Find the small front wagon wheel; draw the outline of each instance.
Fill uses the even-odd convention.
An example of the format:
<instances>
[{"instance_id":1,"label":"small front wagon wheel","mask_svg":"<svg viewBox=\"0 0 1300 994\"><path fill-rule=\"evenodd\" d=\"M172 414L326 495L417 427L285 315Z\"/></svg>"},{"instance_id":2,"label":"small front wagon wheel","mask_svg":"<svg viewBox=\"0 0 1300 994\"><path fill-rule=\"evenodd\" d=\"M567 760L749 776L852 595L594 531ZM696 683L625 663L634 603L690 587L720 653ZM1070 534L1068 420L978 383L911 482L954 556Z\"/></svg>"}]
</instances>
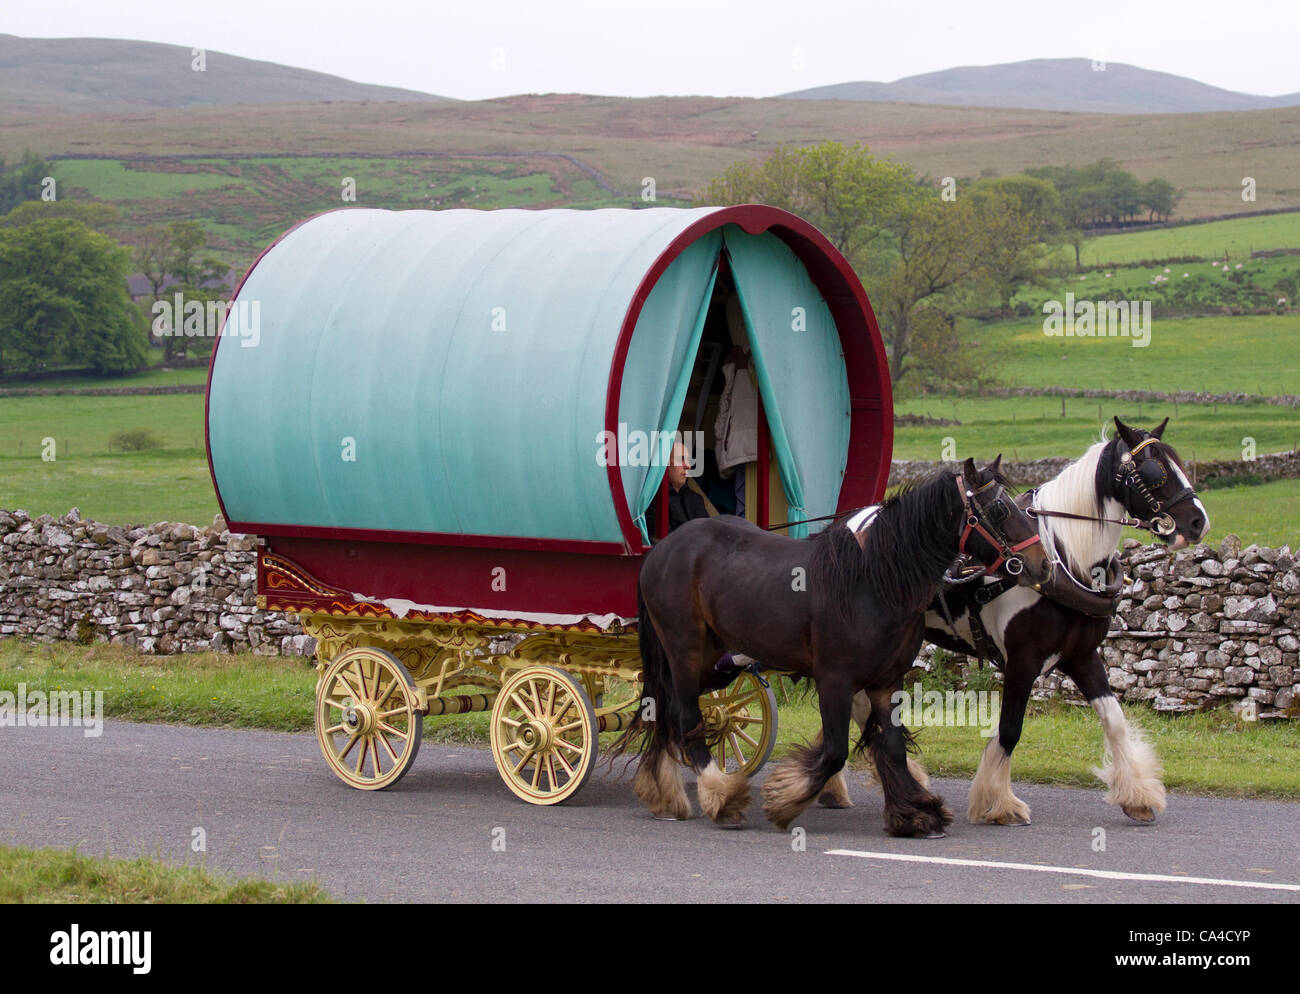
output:
<instances>
[{"instance_id":1,"label":"small front wagon wheel","mask_svg":"<svg viewBox=\"0 0 1300 994\"><path fill-rule=\"evenodd\" d=\"M726 688L702 695L699 702L706 731L705 741L719 768L726 772L739 772L751 777L766 763L774 748L777 731L777 706L774 691L753 673L743 673Z\"/></svg>"},{"instance_id":2,"label":"small front wagon wheel","mask_svg":"<svg viewBox=\"0 0 1300 994\"><path fill-rule=\"evenodd\" d=\"M317 738L326 759L334 773L347 784L358 789L377 790L392 786L407 772L418 753L422 735L423 719L413 681L405 667L391 653L375 648L355 648L344 652L328 666L317 685L315 724Z\"/></svg>"},{"instance_id":3,"label":"small front wagon wheel","mask_svg":"<svg viewBox=\"0 0 1300 994\"><path fill-rule=\"evenodd\" d=\"M499 773L512 792L527 802L542 805L556 804L574 795L586 782L595 766L599 728L590 699L584 689L565 672L548 666L532 666L515 673L503 683L492 712L490 727L491 746Z\"/></svg>"}]
</instances>

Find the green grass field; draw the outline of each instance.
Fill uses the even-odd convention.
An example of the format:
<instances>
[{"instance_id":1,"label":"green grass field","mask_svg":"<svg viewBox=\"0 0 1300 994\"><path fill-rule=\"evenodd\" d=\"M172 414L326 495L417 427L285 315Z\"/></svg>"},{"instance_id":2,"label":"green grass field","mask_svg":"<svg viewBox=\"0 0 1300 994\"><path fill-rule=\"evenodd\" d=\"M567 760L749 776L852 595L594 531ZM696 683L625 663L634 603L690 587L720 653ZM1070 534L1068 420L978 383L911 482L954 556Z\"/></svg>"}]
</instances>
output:
<instances>
[{"instance_id":1,"label":"green grass field","mask_svg":"<svg viewBox=\"0 0 1300 994\"><path fill-rule=\"evenodd\" d=\"M1050 337L1044 333L1042 316L987 325L973 329L972 336L985 351L984 358L1008 386L1059 386L1116 390L1242 392L1267 396L1300 392L1300 315L1257 315L1198 318L1162 318L1158 308L1153 307L1150 344L1135 348L1131 338ZM1087 299L1112 299L1089 293Z\"/></svg>"},{"instance_id":2,"label":"green grass field","mask_svg":"<svg viewBox=\"0 0 1300 994\"><path fill-rule=\"evenodd\" d=\"M122 211L122 227L128 229L159 221L159 215L184 202L212 237L211 253L243 269L258 251L297 221L321 212L354 204L388 209L554 207L611 206L616 200L585 173L565 161L543 156L506 159L420 156L368 157L267 156L241 159L201 158L181 160L128 161L64 159L55 164L55 175L70 195L111 202ZM343 200L346 179L351 200Z\"/></svg>"},{"instance_id":3,"label":"green grass field","mask_svg":"<svg viewBox=\"0 0 1300 994\"><path fill-rule=\"evenodd\" d=\"M1287 213L1101 236L1087 241L1080 255L1085 267L1192 256L1208 259L1228 257L1233 263L1248 260L1251 251L1284 248L1300 248L1300 213ZM1243 203L1238 210L1249 211L1254 205ZM1292 257L1292 264L1300 262L1300 258Z\"/></svg>"}]
</instances>

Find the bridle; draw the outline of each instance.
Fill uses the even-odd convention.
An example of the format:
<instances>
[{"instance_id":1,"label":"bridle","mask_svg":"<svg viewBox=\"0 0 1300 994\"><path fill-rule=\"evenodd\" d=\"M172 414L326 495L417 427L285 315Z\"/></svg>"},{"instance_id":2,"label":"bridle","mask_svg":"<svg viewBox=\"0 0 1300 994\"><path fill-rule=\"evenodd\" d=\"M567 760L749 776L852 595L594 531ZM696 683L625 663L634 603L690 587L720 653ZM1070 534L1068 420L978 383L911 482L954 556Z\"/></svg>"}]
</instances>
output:
<instances>
[{"instance_id":1,"label":"bridle","mask_svg":"<svg viewBox=\"0 0 1300 994\"><path fill-rule=\"evenodd\" d=\"M964 569L959 579L950 579L949 582L967 582L997 571L1001 566L1009 576L1018 576L1024 570L1024 558L1018 554L1041 540L1037 530L1031 537L1013 545L1000 528L1010 516L1010 509L1004 502L1006 492L1000 492L986 508L974 498L995 485L1001 491L1000 481L992 480L975 490L968 488L961 473L957 473L955 479L962 499L965 516L965 524L958 546L959 562L962 557L973 558L965 548L973 531L981 536L1000 553L995 562L969 574Z\"/></svg>"},{"instance_id":2,"label":"bridle","mask_svg":"<svg viewBox=\"0 0 1300 994\"><path fill-rule=\"evenodd\" d=\"M1046 516L1117 524L1151 531L1163 539L1175 533L1177 526L1168 510L1177 504L1196 497L1195 491L1189 486L1184 486L1172 496L1163 501L1154 494L1167 483L1167 473L1164 463L1156 458L1149 458L1139 464L1134 457L1145 448L1158 440L1155 436L1149 436L1131 450L1122 439L1116 439L1121 451L1114 481L1121 490L1123 506L1132 512L1133 497L1139 497L1146 503L1148 518L1128 517L1113 519L1050 510L1033 506L1038 494L1037 487L1031 493L1031 505L1025 512L1032 517Z\"/></svg>"}]
</instances>

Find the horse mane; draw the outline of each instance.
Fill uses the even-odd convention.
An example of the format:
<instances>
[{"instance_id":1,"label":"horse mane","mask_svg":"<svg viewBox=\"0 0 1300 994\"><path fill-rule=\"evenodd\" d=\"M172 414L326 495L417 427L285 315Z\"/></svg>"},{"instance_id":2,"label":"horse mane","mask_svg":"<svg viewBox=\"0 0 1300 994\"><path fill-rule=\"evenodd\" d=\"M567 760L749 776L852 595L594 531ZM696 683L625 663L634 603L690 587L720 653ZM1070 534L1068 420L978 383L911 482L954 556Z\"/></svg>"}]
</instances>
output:
<instances>
[{"instance_id":1,"label":"horse mane","mask_svg":"<svg viewBox=\"0 0 1300 994\"><path fill-rule=\"evenodd\" d=\"M940 471L918 484L903 486L898 493L884 501L869 528L861 548L855 535L843 523L836 523L814 538L809 563L809 587L822 596L840 621L852 623L853 593L864 584L877 594L880 601L904 615L922 611L932 598L936 584L955 557L957 540L956 527L960 505L952 474Z\"/></svg>"},{"instance_id":2,"label":"horse mane","mask_svg":"<svg viewBox=\"0 0 1300 994\"><path fill-rule=\"evenodd\" d=\"M1039 486L1035 504L1046 509L1096 517L1106 517L1106 505L1117 466L1116 445L1103 431L1101 439L1086 450L1082 457L1066 466L1055 478ZM1120 525L1041 515L1038 519L1040 539L1046 549L1055 550L1071 573L1078 577L1087 578L1092 565L1106 560L1113 554L1122 530Z\"/></svg>"}]
</instances>

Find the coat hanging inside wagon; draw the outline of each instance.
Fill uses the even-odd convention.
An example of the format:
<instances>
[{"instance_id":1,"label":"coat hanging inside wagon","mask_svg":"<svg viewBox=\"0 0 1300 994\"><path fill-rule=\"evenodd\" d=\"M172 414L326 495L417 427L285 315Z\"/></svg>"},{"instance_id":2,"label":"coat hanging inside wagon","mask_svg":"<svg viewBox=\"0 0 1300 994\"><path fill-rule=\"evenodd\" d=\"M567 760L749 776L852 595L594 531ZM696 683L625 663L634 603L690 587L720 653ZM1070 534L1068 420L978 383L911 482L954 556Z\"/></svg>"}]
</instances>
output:
<instances>
[{"instance_id":1,"label":"coat hanging inside wagon","mask_svg":"<svg viewBox=\"0 0 1300 994\"><path fill-rule=\"evenodd\" d=\"M803 521L880 499L892 448L892 403L884 349L866 298L851 269L820 233L793 215L765 206L697 209L396 212L350 208L317 216L286 233L252 267L236 297L260 307L259 336L218 340L208 386L208 448L214 484L231 529L258 534L430 542L452 537L462 546L482 537L496 546L637 554L654 530L645 513L662 484L669 439L692 400L691 376L710 315L724 285L743 321L762 417L785 520Z\"/></svg>"}]
</instances>

